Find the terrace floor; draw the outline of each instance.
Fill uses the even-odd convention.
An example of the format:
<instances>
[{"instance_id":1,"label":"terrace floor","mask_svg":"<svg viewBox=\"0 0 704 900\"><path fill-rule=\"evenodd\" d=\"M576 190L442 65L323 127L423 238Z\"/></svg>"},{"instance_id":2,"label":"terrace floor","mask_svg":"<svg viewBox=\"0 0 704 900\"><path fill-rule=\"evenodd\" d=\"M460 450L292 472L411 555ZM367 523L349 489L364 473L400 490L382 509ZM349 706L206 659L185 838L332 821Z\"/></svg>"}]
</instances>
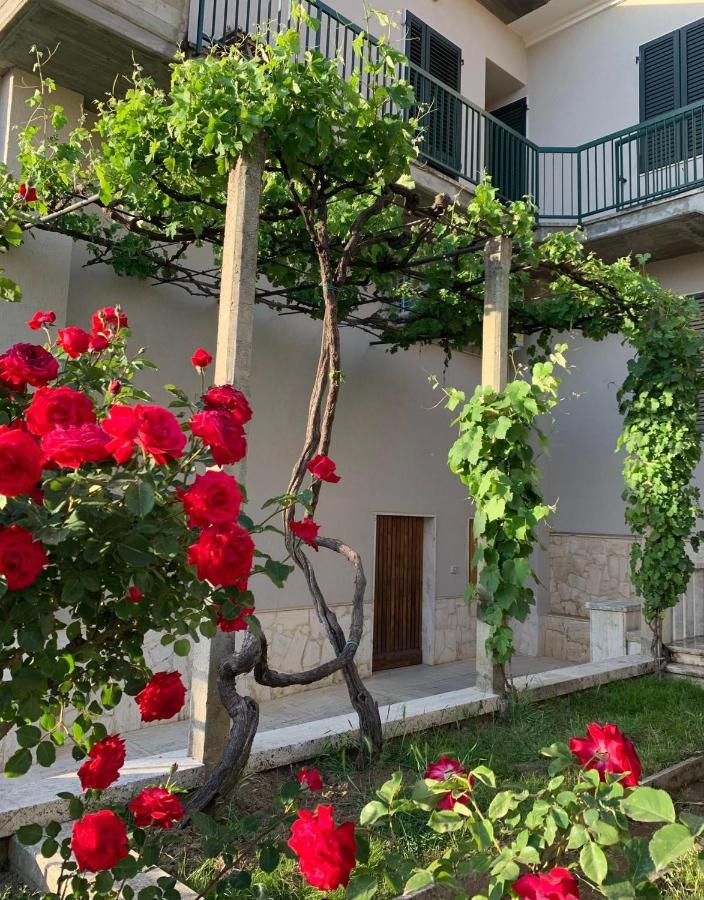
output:
<instances>
[{"instance_id":1,"label":"terrace floor","mask_svg":"<svg viewBox=\"0 0 704 900\"><path fill-rule=\"evenodd\" d=\"M364 679L365 684L381 707L391 704L406 702L475 686L476 674L473 660L464 660L435 666L421 665L385 670ZM353 712L345 684L341 683L297 693L260 704L260 731L270 731L280 728ZM571 662L547 657L515 656L511 664L511 672L514 677L528 676L573 665Z\"/></svg>"}]
</instances>

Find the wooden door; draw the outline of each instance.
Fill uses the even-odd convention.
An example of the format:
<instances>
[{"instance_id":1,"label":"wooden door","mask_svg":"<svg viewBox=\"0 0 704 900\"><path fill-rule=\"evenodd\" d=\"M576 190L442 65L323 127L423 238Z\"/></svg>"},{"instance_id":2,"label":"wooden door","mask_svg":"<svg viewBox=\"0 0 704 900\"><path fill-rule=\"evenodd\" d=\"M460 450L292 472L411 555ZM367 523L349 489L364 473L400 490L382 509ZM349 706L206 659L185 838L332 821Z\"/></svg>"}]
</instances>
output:
<instances>
[{"instance_id":1,"label":"wooden door","mask_svg":"<svg viewBox=\"0 0 704 900\"><path fill-rule=\"evenodd\" d=\"M422 600L424 519L420 517L384 515L377 517L375 572L373 648L372 669L377 670L420 664L422 660Z\"/></svg>"}]
</instances>

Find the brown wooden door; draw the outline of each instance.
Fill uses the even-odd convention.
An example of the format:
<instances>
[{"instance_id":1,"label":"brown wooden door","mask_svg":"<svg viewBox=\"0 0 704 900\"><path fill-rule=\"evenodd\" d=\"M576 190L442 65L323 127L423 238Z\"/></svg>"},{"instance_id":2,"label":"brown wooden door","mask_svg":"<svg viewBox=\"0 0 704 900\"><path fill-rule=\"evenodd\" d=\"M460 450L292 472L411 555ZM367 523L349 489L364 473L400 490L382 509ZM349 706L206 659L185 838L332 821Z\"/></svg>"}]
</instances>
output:
<instances>
[{"instance_id":1,"label":"brown wooden door","mask_svg":"<svg viewBox=\"0 0 704 900\"><path fill-rule=\"evenodd\" d=\"M372 669L377 670L420 664L422 660L422 600L424 519L420 517L384 515L377 517L375 572L373 651Z\"/></svg>"}]
</instances>

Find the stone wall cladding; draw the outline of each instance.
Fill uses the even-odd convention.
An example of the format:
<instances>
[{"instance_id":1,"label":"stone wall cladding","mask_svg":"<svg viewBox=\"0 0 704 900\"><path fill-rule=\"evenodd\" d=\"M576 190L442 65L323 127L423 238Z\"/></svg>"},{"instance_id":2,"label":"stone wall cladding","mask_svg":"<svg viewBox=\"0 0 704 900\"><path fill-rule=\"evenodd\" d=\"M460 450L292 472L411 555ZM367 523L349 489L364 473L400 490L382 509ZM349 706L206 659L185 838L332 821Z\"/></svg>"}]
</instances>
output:
<instances>
[{"instance_id":1,"label":"stone wall cladding","mask_svg":"<svg viewBox=\"0 0 704 900\"><path fill-rule=\"evenodd\" d=\"M310 669L333 657L332 649L314 609L310 607L257 611L257 616L267 637L269 645L269 660L272 668L284 672L293 672ZM257 684L251 676L246 676L239 680L240 692L252 696L258 703L343 681L343 677L340 671L323 680L307 686L295 686L284 688L270 688ZM355 657L361 677L371 675L371 662L372 604L366 603L364 607L364 633ZM349 633L352 607L350 603L332 607L345 634Z\"/></svg>"},{"instance_id":2,"label":"stone wall cladding","mask_svg":"<svg viewBox=\"0 0 704 900\"><path fill-rule=\"evenodd\" d=\"M560 615L546 615L541 618L540 655L562 660L569 660L577 663L588 662L590 658L590 627L589 620L576 617Z\"/></svg>"},{"instance_id":3,"label":"stone wall cladding","mask_svg":"<svg viewBox=\"0 0 704 900\"><path fill-rule=\"evenodd\" d=\"M434 610L434 650L432 664L439 664L474 658L476 654L476 603L469 604L462 598L436 598Z\"/></svg>"},{"instance_id":4,"label":"stone wall cladding","mask_svg":"<svg viewBox=\"0 0 704 900\"><path fill-rule=\"evenodd\" d=\"M582 663L590 659L590 635L589 612L583 605L587 600L628 600L636 597L630 578L630 552L634 539L629 536L604 535L551 532L549 539L550 578L549 583L550 613L541 617L540 653L546 656ZM639 630L640 615L636 611L628 614L628 630Z\"/></svg>"},{"instance_id":5,"label":"stone wall cladding","mask_svg":"<svg viewBox=\"0 0 704 900\"><path fill-rule=\"evenodd\" d=\"M636 596L630 580L630 549L634 539L628 536L616 536L558 533L552 532L549 541L550 573L550 610L552 614L588 618L588 612L583 605L588 599L631 599Z\"/></svg>"}]
</instances>

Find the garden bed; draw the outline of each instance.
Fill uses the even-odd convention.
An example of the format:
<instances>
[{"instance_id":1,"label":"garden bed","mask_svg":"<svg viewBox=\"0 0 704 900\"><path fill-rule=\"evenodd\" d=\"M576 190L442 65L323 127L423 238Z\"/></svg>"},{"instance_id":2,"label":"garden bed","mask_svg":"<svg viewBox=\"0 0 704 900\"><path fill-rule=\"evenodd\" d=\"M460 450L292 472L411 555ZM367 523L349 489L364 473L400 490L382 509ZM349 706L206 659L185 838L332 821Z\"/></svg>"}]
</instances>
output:
<instances>
[{"instance_id":1,"label":"garden bed","mask_svg":"<svg viewBox=\"0 0 704 900\"><path fill-rule=\"evenodd\" d=\"M547 780L547 761L538 757L541 747L583 733L586 724L593 721L613 721L634 741L642 760L644 778L704 750L704 692L696 685L648 676L618 683L535 704L519 698L505 717L487 716L391 740L385 746L379 763L370 771L358 772L349 753L332 750L311 762L321 771L326 789L308 802L333 803L337 821L358 820L359 812L376 790L395 770L402 769L409 784L416 780L428 761L445 754L459 758L469 768L482 764L492 767L500 783L515 788L536 789ZM269 810L282 784L291 778L293 769L287 767L247 776L230 803L217 812L222 823ZM205 857L200 836L189 826L169 846L162 866L196 889L202 887L218 869L218 859ZM393 845L373 841L372 856L393 851L421 866L432 858L434 849L447 841L447 837L426 830L424 816L400 821ZM302 880L293 860L270 875L256 870L253 880L262 885L263 895L251 889L230 892L233 899L265 896L274 900L307 900L321 895ZM672 900L704 896L704 879L695 859L680 865L668 883L666 897ZM704 798L704 783L698 781L673 795L685 806ZM380 891L376 897L392 897L392 891ZM328 896L345 896L341 890Z\"/></svg>"},{"instance_id":2,"label":"garden bed","mask_svg":"<svg viewBox=\"0 0 704 900\"><path fill-rule=\"evenodd\" d=\"M326 786L322 793L302 800L309 807L318 802L334 804L336 821L357 821L361 810L376 790L394 771L403 770L407 785L416 781L428 762L444 754L459 758L469 769L483 764L493 768L501 787L536 789L547 781L547 761L539 757L541 747L583 733L587 722L614 721L634 742L642 759L644 779L704 750L704 691L691 683L645 676L538 703L519 697L504 717L486 716L388 740L378 764L369 771L359 772L350 753L332 749L308 764L319 768ZM167 834L162 867L195 889L202 889L219 869L219 857L205 854L202 837L192 825L179 832ZM270 811L283 784L299 769L295 766L247 775L230 802L217 809L217 820L226 827L256 813ZM394 851L417 866L429 862L437 848L446 844L449 836L436 834L425 827L426 815L413 815L400 820L393 840L373 840L371 859ZM274 900L311 900L322 895L303 881L294 860L284 862L272 875L254 870L255 887L239 890L233 889L226 895L234 900L264 897ZM655 785L670 790L680 810L689 809L700 816L704 809L704 777L700 761L695 772L675 772ZM662 898L673 900L704 896L704 879L694 854L679 864L664 884ZM38 895L18 893L17 884L0 880L0 900L31 900ZM374 896L389 899L395 893L388 887ZM253 865L256 847L251 848L245 862ZM326 896L340 898L345 894L340 890ZM593 900L583 890L583 900ZM426 894L427 900L440 893Z\"/></svg>"}]
</instances>

